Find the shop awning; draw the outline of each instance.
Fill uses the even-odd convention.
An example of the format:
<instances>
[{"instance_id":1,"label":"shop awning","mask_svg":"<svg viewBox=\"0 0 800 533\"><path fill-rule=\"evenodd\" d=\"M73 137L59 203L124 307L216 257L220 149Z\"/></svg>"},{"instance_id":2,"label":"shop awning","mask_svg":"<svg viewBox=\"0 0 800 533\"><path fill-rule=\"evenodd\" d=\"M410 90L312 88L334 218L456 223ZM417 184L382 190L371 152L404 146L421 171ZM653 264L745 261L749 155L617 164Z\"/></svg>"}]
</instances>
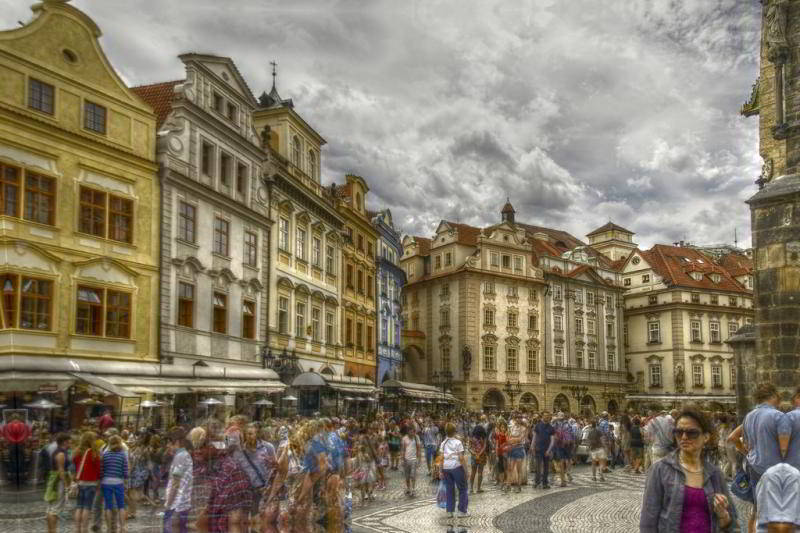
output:
<instances>
[{"instance_id":1,"label":"shop awning","mask_svg":"<svg viewBox=\"0 0 800 533\"><path fill-rule=\"evenodd\" d=\"M20 390L35 390L40 389L44 392L57 391L63 391L67 389L75 383L75 378L67 373L59 372L39 372L11 371L0 373L0 392L4 392Z\"/></svg>"},{"instance_id":2,"label":"shop awning","mask_svg":"<svg viewBox=\"0 0 800 533\"><path fill-rule=\"evenodd\" d=\"M117 396L122 397L137 397L140 395L123 387L116 385L108 380L96 375L82 372L72 372L71 375L78 379L95 387Z\"/></svg>"},{"instance_id":3,"label":"shop awning","mask_svg":"<svg viewBox=\"0 0 800 533\"><path fill-rule=\"evenodd\" d=\"M215 380L180 378L136 378L128 376L114 376L107 379L130 390L134 388L144 389L157 394L213 393L271 393L285 390L285 385L279 381L257 380L246 380L228 379L223 381Z\"/></svg>"},{"instance_id":4,"label":"shop awning","mask_svg":"<svg viewBox=\"0 0 800 533\"><path fill-rule=\"evenodd\" d=\"M366 385L345 383L333 382L329 382L328 384L331 388L340 392L346 393L367 394L373 394L377 390L374 386L370 385Z\"/></svg>"},{"instance_id":5,"label":"shop awning","mask_svg":"<svg viewBox=\"0 0 800 533\"><path fill-rule=\"evenodd\" d=\"M404 396L414 398L438 401L444 400L451 403L460 401L450 393L443 394L441 390L435 386L426 384L407 382L396 380L387 380L382 385L382 389Z\"/></svg>"}]
</instances>

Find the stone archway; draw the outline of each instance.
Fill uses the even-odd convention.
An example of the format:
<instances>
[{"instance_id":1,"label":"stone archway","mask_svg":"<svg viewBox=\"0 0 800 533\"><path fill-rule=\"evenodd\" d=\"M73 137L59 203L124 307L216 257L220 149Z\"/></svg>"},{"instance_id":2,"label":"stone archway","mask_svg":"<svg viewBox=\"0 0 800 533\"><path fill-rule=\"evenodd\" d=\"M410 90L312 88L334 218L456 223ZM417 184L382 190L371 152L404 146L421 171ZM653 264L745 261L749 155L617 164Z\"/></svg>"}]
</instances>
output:
<instances>
[{"instance_id":1,"label":"stone archway","mask_svg":"<svg viewBox=\"0 0 800 533\"><path fill-rule=\"evenodd\" d=\"M484 394L482 401L482 406L485 411L500 411L504 410L505 404L505 398L499 390L495 389L491 389Z\"/></svg>"},{"instance_id":2,"label":"stone archway","mask_svg":"<svg viewBox=\"0 0 800 533\"><path fill-rule=\"evenodd\" d=\"M411 344L407 346L403 351L403 381L421 383L425 382L426 377L425 375L426 369L425 352L419 346Z\"/></svg>"},{"instance_id":3,"label":"stone archway","mask_svg":"<svg viewBox=\"0 0 800 533\"><path fill-rule=\"evenodd\" d=\"M539 412L539 403L537 399L533 393L527 392L521 395L519 403L520 407L524 408L530 412Z\"/></svg>"},{"instance_id":4,"label":"stone archway","mask_svg":"<svg viewBox=\"0 0 800 533\"><path fill-rule=\"evenodd\" d=\"M555 398L553 404L553 413L557 413L561 411L565 413L570 413L570 406L569 399L563 394L558 394Z\"/></svg>"},{"instance_id":5,"label":"stone archway","mask_svg":"<svg viewBox=\"0 0 800 533\"><path fill-rule=\"evenodd\" d=\"M614 415L615 414L619 411L619 407L617 401L612 399L608 403L607 410L610 415Z\"/></svg>"},{"instance_id":6,"label":"stone archway","mask_svg":"<svg viewBox=\"0 0 800 533\"><path fill-rule=\"evenodd\" d=\"M581 414L585 416L592 416L596 414L596 404L594 400L591 395L587 395L582 398L581 403Z\"/></svg>"}]
</instances>

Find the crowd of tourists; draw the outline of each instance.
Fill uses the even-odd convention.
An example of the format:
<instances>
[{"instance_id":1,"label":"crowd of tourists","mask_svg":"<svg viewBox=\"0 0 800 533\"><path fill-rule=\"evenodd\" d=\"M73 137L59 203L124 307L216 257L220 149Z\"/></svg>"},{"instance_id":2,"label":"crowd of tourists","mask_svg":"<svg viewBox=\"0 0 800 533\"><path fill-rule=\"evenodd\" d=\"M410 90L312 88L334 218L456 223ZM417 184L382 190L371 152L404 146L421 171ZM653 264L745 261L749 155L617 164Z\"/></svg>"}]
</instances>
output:
<instances>
[{"instance_id":1,"label":"crowd of tourists","mask_svg":"<svg viewBox=\"0 0 800 533\"><path fill-rule=\"evenodd\" d=\"M436 503L448 517L469 516L469 500L491 483L504 493L548 489L553 485L564 487L572 484L575 463L590 462L592 480L602 486L609 471L616 468L647 477L641 531L721 531L734 526L737 517L728 485L747 474L755 496L772 466L789 457L799 458L798 439L792 440L793 451L789 450L788 426L800 437L797 415L784 415L774 408L775 398L759 388L761 403L739 427L733 414L694 410L572 416L562 412L458 413L374 413L358 418L299 417L253 421L242 415L212 416L193 425L179 425L166 429L117 429L106 420L73 432L60 433L38 453L39 470L45 481L49 531L56 531L60 517L73 512L75 532L108 530L124 533L130 521L145 513L162 515L164 532L196 530L203 532L288 531L346 531L353 507L369 507L380 492L386 489L389 471L402 471L406 498L437 496ZM776 445L767 447L768 435L774 434Z\"/></svg>"}]
</instances>

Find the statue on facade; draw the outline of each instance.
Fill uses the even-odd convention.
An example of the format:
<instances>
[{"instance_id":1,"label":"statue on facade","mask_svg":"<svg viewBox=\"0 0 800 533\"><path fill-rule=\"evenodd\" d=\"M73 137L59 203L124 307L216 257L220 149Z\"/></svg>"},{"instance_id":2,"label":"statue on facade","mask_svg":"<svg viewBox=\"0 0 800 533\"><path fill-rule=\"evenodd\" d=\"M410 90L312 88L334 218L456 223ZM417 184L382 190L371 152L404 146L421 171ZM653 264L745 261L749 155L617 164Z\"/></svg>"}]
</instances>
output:
<instances>
[{"instance_id":1,"label":"statue on facade","mask_svg":"<svg viewBox=\"0 0 800 533\"><path fill-rule=\"evenodd\" d=\"M675 375L674 380L675 384L676 392L684 392L684 371L683 366L679 364L675 369Z\"/></svg>"},{"instance_id":2,"label":"statue on facade","mask_svg":"<svg viewBox=\"0 0 800 533\"><path fill-rule=\"evenodd\" d=\"M777 54L781 54L787 51L788 46L787 35L787 22L788 0L771 0L768 5L766 15L764 34L765 41L768 49L768 57L774 62Z\"/></svg>"},{"instance_id":3,"label":"statue on facade","mask_svg":"<svg viewBox=\"0 0 800 533\"><path fill-rule=\"evenodd\" d=\"M471 368L472 357L471 352L469 346L464 346L462 353L462 368L465 373L469 372Z\"/></svg>"},{"instance_id":4,"label":"statue on facade","mask_svg":"<svg viewBox=\"0 0 800 533\"><path fill-rule=\"evenodd\" d=\"M760 177L756 180L756 184L760 187L758 188L761 189L769 182L770 182L773 176L773 160L770 158L766 158L763 163Z\"/></svg>"}]
</instances>

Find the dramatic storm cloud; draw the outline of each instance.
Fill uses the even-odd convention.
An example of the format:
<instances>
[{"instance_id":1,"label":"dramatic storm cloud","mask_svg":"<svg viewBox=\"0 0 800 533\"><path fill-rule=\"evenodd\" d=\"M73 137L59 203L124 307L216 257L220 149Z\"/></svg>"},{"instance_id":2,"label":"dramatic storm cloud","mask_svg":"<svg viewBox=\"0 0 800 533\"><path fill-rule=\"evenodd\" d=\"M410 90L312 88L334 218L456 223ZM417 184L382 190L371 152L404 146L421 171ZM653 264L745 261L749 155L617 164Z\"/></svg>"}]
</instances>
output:
<instances>
[{"instance_id":1,"label":"dramatic storm cloud","mask_svg":"<svg viewBox=\"0 0 800 533\"><path fill-rule=\"evenodd\" d=\"M403 232L429 236L442 217L478 225L496 222L506 197L512 198L519 220L566 229L579 237L610 219L636 232L640 246L685 239L700 243L732 242L735 227L743 244L749 244L749 212L743 201L754 193L760 162L757 151L757 118L743 119L737 113L758 73L759 3L734 0L659 0L654 2L577 0L323 1L211 0L73 0L103 29L103 44L113 64L131 85L181 78L183 72L176 55L190 50L232 56L256 94L270 87L268 61L278 61L280 95L293 98L297 111L329 141L323 152L323 182L340 181L346 171L364 176L371 186L370 208L390 207ZM0 0L0 21L6 29L29 17L25 0Z\"/></svg>"}]
</instances>

